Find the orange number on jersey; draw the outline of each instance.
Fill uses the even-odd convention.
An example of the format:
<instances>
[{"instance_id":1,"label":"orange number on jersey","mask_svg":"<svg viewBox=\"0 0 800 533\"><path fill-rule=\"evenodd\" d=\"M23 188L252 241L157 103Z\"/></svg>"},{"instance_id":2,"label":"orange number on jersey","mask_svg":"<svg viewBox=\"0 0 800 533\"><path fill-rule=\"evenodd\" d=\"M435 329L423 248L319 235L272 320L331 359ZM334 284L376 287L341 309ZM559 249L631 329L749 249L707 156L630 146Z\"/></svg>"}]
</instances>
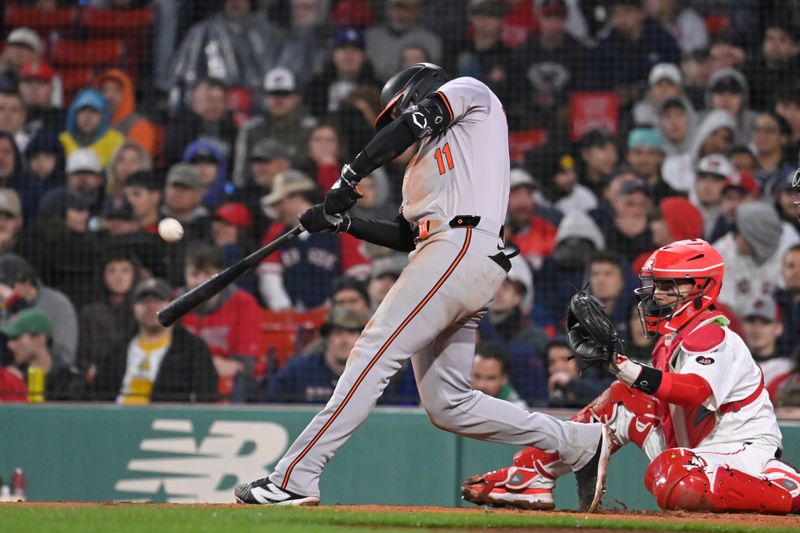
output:
<instances>
[{"instance_id":1,"label":"orange number on jersey","mask_svg":"<svg viewBox=\"0 0 800 533\"><path fill-rule=\"evenodd\" d=\"M449 143L445 143L445 145L441 148L437 148L434 155L435 159L436 159L440 175L442 175L448 170L453 170L454 165L449 145ZM445 166L445 158L446 159L447 169ZM442 155L444 152L444 157Z\"/></svg>"}]
</instances>

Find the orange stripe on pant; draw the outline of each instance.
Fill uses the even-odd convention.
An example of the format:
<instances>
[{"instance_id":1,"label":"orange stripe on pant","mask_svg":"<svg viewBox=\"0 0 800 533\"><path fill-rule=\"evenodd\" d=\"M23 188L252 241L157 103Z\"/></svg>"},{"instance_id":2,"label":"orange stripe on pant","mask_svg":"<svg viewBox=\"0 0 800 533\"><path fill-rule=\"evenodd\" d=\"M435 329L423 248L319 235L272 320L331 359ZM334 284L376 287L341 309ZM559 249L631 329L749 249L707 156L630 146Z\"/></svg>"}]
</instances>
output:
<instances>
[{"instance_id":1,"label":"orange stripe on pant","mask_svg":"<svg viewBox=\"0 0 800 533\"><path fill-rule=\"evenodd\" d=\"M340 405L317 434L289 466L281 484L281 489L286 490L287 485L294 468L307 454L339 415L347 404L365 377L392 343L408 324L416 316L450 276L467 252L472 236L472 228L467 227L465 241L458 255L450 266L434 286L381 347L360 375Z\"/></svg>"}]
</instances>

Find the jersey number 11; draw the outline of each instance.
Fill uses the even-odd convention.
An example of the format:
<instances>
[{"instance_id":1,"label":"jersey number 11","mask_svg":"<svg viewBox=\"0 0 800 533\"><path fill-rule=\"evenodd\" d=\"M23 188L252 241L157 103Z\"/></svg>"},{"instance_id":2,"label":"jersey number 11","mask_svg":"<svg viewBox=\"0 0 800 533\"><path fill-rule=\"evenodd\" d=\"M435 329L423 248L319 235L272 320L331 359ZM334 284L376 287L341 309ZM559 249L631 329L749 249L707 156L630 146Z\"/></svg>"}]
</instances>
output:
<instances>
[{"instance_id":1,"label":"jersey number 11","mask_svg":"<svg viewBox=\"0 0 800 533\"><path fill-rule=\"evenodd\" d=\"M449 143L445 143L442 148L437 148L435 152L434 156L437 162L440 175L442 175L448 170L453 170L454 165L449 145ZM445 158L446 162L447 167L445 167Z\"/></svg>"}]
</instances>

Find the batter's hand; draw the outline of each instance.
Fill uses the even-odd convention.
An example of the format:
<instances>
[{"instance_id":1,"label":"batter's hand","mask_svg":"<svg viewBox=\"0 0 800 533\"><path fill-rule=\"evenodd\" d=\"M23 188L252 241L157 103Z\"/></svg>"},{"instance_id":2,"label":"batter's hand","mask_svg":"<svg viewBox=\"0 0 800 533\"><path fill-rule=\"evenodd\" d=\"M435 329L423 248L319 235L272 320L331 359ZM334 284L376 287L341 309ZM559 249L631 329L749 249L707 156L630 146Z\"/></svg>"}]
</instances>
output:
<instances>
[{"instance_id":1,"label":"batter's hand","mask_svg":"<svg viewBox=\"0 0 800 533\"><path fill-rule=\"evenodd\" d=\"M310 233L327 232L325 231L335 232L339 231L340 226L344 219L341 215L328 215L325 211L321 203L310 208L299 216L299 220L304 229Z\"/></svg>"},{"instance_id":2,"label":"batter's hand","mask_svg":"<svg viewBox=\"0 0 800 533\"><path fill-rule=\"evenodd\" d=\"M346 212L354 206L359 198L363 196L358 190L357 185L357 181L358 177L349 165L344 165L339 178L327 194L324 201L324 208L326 213L330 215L335 215Z\"/></svg>"}]
</instances>

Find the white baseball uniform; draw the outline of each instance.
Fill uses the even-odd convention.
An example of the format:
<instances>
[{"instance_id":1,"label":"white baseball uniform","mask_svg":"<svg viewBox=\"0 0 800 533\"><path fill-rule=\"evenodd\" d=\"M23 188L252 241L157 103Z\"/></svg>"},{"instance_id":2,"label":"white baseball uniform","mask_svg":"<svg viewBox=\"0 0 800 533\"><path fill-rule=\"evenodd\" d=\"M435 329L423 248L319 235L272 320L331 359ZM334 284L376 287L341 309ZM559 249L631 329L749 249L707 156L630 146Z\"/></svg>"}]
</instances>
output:
<instances>
[{"instance_id":1,"label":"white baseball uniform","mask_svg":"<svg viewBox=\"0 0 800 533\"><path fill-rule=\"evenodd\" d=\"M509 190L509 160L507 123L500 101L483 83L471 78L460 78L444 84L439 90L451 115L450 126L441 133L422 138L418 152L407 167L403 185L403 215L420 234L408 264L371 319L356 344L330 401L295 441L269 478L279 488L306 496L319 496L318 479L327 461L366 418L392 376L411 357L421 401L435 426L466 436L515 445L535 445L547 451L559 451L564 462L578 470L595 455L601 432L600 425L562 422L544 414L528 412L509 403L471 390L470 377L478 322L507 274L491 257L504 247L499 232L506 213ZM480 220L474 227L463 227L464 219Z\"/></svg>"}]
</instances>

